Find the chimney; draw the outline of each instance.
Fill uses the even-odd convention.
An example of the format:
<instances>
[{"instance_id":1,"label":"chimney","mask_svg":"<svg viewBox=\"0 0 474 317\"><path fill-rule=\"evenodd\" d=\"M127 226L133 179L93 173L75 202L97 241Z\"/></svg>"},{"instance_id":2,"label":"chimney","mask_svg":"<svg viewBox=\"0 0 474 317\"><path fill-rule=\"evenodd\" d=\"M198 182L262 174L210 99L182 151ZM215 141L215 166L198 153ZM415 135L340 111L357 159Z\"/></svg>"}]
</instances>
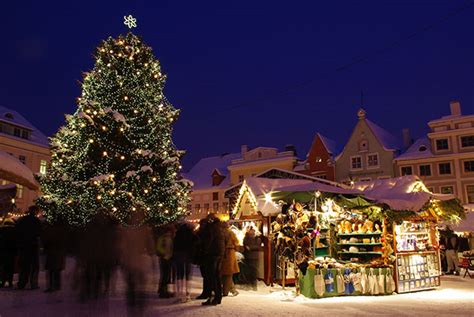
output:
<instances>
[{"instance_id":1,"label":"chimney","mask_svg":"<svg viewBox=\"0 0 474 317\"><path fill-rule=\"evenodd\" d=\"M406 149L410 146L412 145L413 141L410 136L410 132L408 128L404 128L403 130L402 128L403 147Z\"/></svg>"},{"instance_id":2,"label":"chimney","mask_svg":"<svg viewBox=\"0 0 474 317\"><path fill-rule=\"evenodd\" d=\"M451 115L454 116L461 116L461 106L459 101L451 101L450 104Z\"/></svg>"},{"instance_id":3,"label":"chimney","mask_svg":"<svg viewBox=\"0 0 474 317\"><path fill-rule=\"evenodd\" d=\"M360 120L364 120L366 117L366 111L362 108L360 108L357 114L359 119Z\"/></svg>"},{"instance_id":4,"label":"chimney","mask_svg":"<svg viewBox=\"0 0 474 317\"><path fill-rule=\"evenodd\" d=\"M295 146L291 144L287 144L286 146L285 144L285 152L289 151L293 152L293 155L296 156L296 148Z\"/></svg>"},{"instance_id":5,"label":"chimney","mask_svg":"<svg viewBox=\"0 0 474 317\"><path fill-rule=\"evenodd\" d=\"M248 145L241 145L241 155L243 159L244 155L248 150Z\"/></svg>"}]
</instances>

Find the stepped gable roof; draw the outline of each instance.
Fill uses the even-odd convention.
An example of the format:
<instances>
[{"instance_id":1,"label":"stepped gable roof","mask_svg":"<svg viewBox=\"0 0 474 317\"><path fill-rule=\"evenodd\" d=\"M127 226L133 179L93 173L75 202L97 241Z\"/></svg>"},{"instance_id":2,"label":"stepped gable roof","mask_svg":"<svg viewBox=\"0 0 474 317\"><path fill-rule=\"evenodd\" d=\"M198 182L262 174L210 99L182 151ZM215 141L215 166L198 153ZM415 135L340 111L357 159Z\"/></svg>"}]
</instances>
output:
<instances>
[{"instance_id":1,"label":"stepped gable roof","mask_svg":"<svg viewBox=\"0 0 474 317\"><path fill-rule=\"evenodd\" d=\"M38 129L19 113L15 111L0 105L0 122L3 122L11 124L31 131L30 137L28 140L20 138L19 139L25 142L30 142L45 147L49 147L49 141L47 137Z\"/></svg>"},{"instance_id":2,"label":"stepped gable roof","mask_svg":"<svg viewBox=\"0 0 474 317\"><path fill-rule=\"evenodd\" d=\"M230 182L229 176L229 172L227 168L231 163L232 161L241 157L241 153L233 153L229 154L224 154L219 156L215 156L204 158L197 162L188 172L183 175L185 178L190 180L194 183L193 190L205 189L210 188L224 188L229 186ZM219 186L212 186L212 174L215 170L221 175L226 177Z\"/></svg>"}]
</instances>

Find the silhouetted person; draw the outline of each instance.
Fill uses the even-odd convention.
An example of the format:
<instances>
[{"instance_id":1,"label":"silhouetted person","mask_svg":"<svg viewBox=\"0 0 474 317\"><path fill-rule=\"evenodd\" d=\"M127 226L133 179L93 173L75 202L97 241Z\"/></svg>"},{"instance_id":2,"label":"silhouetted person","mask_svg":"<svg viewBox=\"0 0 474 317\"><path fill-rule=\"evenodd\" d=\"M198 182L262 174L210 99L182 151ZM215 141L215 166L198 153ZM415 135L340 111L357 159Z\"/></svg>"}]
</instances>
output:
<instances>
[{"instance_id":1,"label":"silhouetted person","mask_svg":"<svg viewBox=\"0 0 474 317\"><path fill-rule=\"evenodd\" d=\"M459 270L460 272L459 265L458 253L459 245L459 238L448 226L447 230L446 243L446 249L445 253L446 253L447 266L448 266L447 270L447 274L452 274L459 275Z\"/></svg>"},{"instance_id":2,"label":"silhouetted person","mask_svg":"<svg viewBox=\"0 0 474 317\"><path fill-rule=\"evenodd\" d=\"M217 305L221 303L222 297L221 268L223 259L225 252L225 240L221 223L213 214L210 214L208 218L208 223L203 234L203 250L206 274L205 275L209 282L211 292L211 296L202 305Z\"/></svg>"},{"instance_id":3,"label":"silhouetted person","mask_svg":"<svg viewBox=\"0 0 474 317\"><path fill-rule=\"evenodd\" d=\"M52 224L51 223L45 224L42 234L42 239L44 251L46 257L45 268L47 272L47 288L45 292L53 292L61 289L61 272L65 269L66 249L66 244L68 240L67 228L65 224L61 219Z\"/></svg>"},{"instance_id":4,"label":"silhouetted person","mask_svg":"<svg viewBox=\"0 0 474 317\"><path fill-rule=\"evenodd\" d=\"M39 258L39 242L41 231L41 224L36 215L38 208L32 205L28 210L28 215L20 218L16 226L20 269L18 285L18 289L24 289L29 282L31 289L38 289Z\"/></svg>"},{"instance_id":5,"label":"silhouetted person","mask_svg":"<svg viewBox=\"0 0 474 317\"><path fill-rule=\"evenodd\" d=\"M17 252L16 245L16 239L15 224L12 219L5 219L0 227L0 287L5 287L8 283L8 287L13 287L14 264L16 253Z\"/></svg>"},{"instance_id":6,"label":"silhouetted person","mask_svg":"<svg viewBox=\"0 0 474 317\"><path fill-rule=\"evenodd\" d=\"M250 227L246 233L243 241L244 247L244 261L249 271L247 275L248 281L252 288L256 291L257 283L258 261L258 252L260 248L260 240L256 233L254 228Z\"/></svg>"},{"instance_id":7,"label":"silhouetted person","mask_svg":"<svg viewBox=\"0 0 474 317\"><path fill-rule=\"evenodd\" d=\"M184 222L184 223L179 224L174 238L173 247L173 260L176 271L176 285L177 297L179 297L181 301L186 301L190 299L189 294L189 282L191 274L191 265L196 239L193 229L189 223Z\"/></svg>"},{"instance_id":8,"label":"silhouetted person","mask_svg":"<svg viewBox=\"0 0 474 317\"><path fill-rule=\"evenodd\" d=\"M208 223L208 218L204 218L200 220L198 231L196 235L197 237L197 241L195 249L194 258L194 262L199 265L201 275L203 279L203 283L202 292L196 299L207 299L211 297L211 293L209 281L209 277L206 276L206 266L204 252L204 245L205 239L206 227Z\"/></svg>"}]
</instances>

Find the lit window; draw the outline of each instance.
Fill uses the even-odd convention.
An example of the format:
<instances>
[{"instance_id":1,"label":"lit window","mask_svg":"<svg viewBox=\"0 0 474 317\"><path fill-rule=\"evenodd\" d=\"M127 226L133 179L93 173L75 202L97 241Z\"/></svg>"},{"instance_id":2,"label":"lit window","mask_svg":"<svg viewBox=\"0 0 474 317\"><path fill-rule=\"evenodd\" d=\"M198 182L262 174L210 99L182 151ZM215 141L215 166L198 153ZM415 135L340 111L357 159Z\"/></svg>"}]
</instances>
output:
<instances>
[{"instance_id":1,"label":"lit window","mask_svg":"<svg viewBox=\"0 0 474 317\"><path fill-rule=\"evenodd\" d=\"M371 154L367 156L367 161L368 167L378 167L379 165L378 158L378 154Z\"/></svg>"},{"instance_id":2,"label":"lit window","mask_svg":"<svg viewBox=\"0 0 474 317\"><path fill-rule=\"evenodd\" d=\"M200 212L200 204L195 204L195 212L198 213Z\"/></svg>"},{"instance_id":3,"label":"lit window","mask_svg":"<svg viewBox=\"0 0 474 317\"><path fill-rule=\"evenodd\" d=\"M212 193L213 201L215 201L219 199L219 193L218 192L214 192Z\"/></svg>"},{"instance_id":4,"label":"lit window","mask_svg":"<svg viewBox=\"0 0 474 317\"><path fill-rule=\"evenodd\" d=\"M401 168L401 175L403 176L407 175L411 175L413 174L412 167L410 166L404 166L402 167Z\"/></svg>"},{"instance_id":5,"label":"lit window","mask_svg":"<svg viewBox=\"0 0 474 317\"><path fill-rule=\"evenodd\" d=\"M437 139L436 142L436 148L438 151L441 150L449 150L449 146L448 139Z\"/></svg>"},{"instance_id":6,"label":"lit window","mask_svg":"<svg viewBox=\"0 0 474 317\"><path fill-rule=\"evenodd\" d=\"M228 206L229 208L228 203L229 202L224 202L222 205L223 211L226 212L228 211Z\"/></svg>"},{"instance_id":7,"label":"lit window","mask_svg":"<svg viewBox=\"0 0 474 317\"><path fill-rule=\"evenodd\" d=\"M16 198L20 199L21 198L23 197L23 186L18 184L16 185L17 187L17 191Z\"/></svg>"},{"instance_id":8,"label":"lit window","mask_svg":"<svg viewBox=\"0 0 474 317\"><path fill-rule=\"evenodd\" d=\"M317 163L321 163L322 162L322 158L318 156L315 158L315 162Z\"/></svg>"},{"instance_id":9,"label":"lit window","mask_svg":"<svg viewBox=\"0 0 474 317\"><path fill-rule=\"evenodd\" d=\"M216 202L214 203L213 204L213 210L214 212L218 212L219 204L220 203Z\"/></svg>"},{"instance_id":10,"label":"lit window","mask_svg":"<svg viewBox=\"0 0 474 317\"><path fill-rule=\"evenodd\" d=\"M210 208L210 207L209 203L204 203L204 207L203 207L205 212L209 212Z\"/></svg>"},{"instance_id":11,"label":"lit window","mask_svg":"<svg viewBox=\"0 0 474 317\"><path fill-rule=\"evenodd\" d=\"M441 187L441 190L440 190L442 194L452 194L454 193L453 186L445 186Z\"/></svg>"},{"instance_id":12,"label":"lit window","mask_svg":"<svg viewBox=\"0 0 474 317\"><path fill-rule=\"evenodd\" d=\"M420 176L431 176L431 165L420 165L419 168L419 172Z\"/></svg>"},{"instance_id":13,"label":"lit window","mask_svg":"<svg viewBox=\"0 0 474 317\"><path fill-rule=\"evenodd\" d=\"M238 177L238 181L239 183L244 181L244 176L243 175L239 175Z\"/></svg>"},{"instance_id":14,"label":"lit window","mask_svg":"<svg viewBox=\"0 0 474 317\"><path fill-rule=\"evenodd\" d=\"M474 172L474 161L465 161L464 164L464 171L467 172Z\"/></svg>"},{"instance_id":15,"label":"lit window","mask_svg":"<svg viewBox=\"0 0 474 317\"><path fill-rule=\"evenodd\" d=\"M354 156L356 157L351 157L351 169L361 169L362 167L362 160L361 156Z\"/></svg>"},{"instance_id":16,"label":"lit window","mask_svg":"<svg viewBox=\"0 0 474 317\"><path fill-rule=\"evenodd\" d=\"M438 163L439 174L442 175L447 175L451 174L451 164L449 163L440 163L439 165Z\"/></svg>"},{"instance_id":17,"label":"lit window","mask_svg":"<svg viewBox=\"0 0 474 317\"><path fill-rule=\"evenodd\" d=\"M45 175L47 170L47 161L45 160L41 160L40 163L40 174Z\"/></svg>"},{"instance_id":18,"label":"lit window","mask_svg":"<svg viewBox=\"0 0 474 317\"><path fill-rule=\"evenodd\" d=\"M474 147L474 135L470 135L472 136L465 136L461 137L461 146L462 148L469 147Z\"/></svg>"}]
</instances>

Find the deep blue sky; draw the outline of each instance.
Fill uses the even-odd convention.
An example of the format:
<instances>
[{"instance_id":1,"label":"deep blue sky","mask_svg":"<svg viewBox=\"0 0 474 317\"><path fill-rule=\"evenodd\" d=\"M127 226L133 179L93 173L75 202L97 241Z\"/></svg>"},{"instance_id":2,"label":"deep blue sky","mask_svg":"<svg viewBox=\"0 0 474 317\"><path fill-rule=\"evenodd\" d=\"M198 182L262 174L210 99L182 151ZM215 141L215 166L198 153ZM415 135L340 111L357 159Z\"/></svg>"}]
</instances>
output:
<instances>
[{"instance_id":1,"label":"deep blue sky","mask_svg":"<svg viewBox=\"0 0 474 317\"><path fill-rule=\"evenodd\" d=\"M101 40L128 31L123 24L123 15L133 14L139 21L136 31L154 50L168 76L165 94L175 106L182 109L182 115L175 127L175 142L179 148L189 150L185 162L186 168L201 157L240 150L240 145L282 147L289 143L296 145L302 158L307 152L314 134L318 131L342 144L346 141L356 121L356 112L360 105L360 91L364 90L364 105L371 119L398 136L402 128L409 127L416 138L426 131L426 121L448 114L450 100L459 99L465 112L474 113L474 5L465 7L473 2L452 0L332 1L182 1L178 0L160 1L36 1L1 1L2 18L0 104L18 110L46 134L52 135L64 121L64 114L75 111L75 99L80 93L81 72L93 68L92 53ZM368 55L365 60L343 69L338 69Z\"/></svg>"}]
</instances>

